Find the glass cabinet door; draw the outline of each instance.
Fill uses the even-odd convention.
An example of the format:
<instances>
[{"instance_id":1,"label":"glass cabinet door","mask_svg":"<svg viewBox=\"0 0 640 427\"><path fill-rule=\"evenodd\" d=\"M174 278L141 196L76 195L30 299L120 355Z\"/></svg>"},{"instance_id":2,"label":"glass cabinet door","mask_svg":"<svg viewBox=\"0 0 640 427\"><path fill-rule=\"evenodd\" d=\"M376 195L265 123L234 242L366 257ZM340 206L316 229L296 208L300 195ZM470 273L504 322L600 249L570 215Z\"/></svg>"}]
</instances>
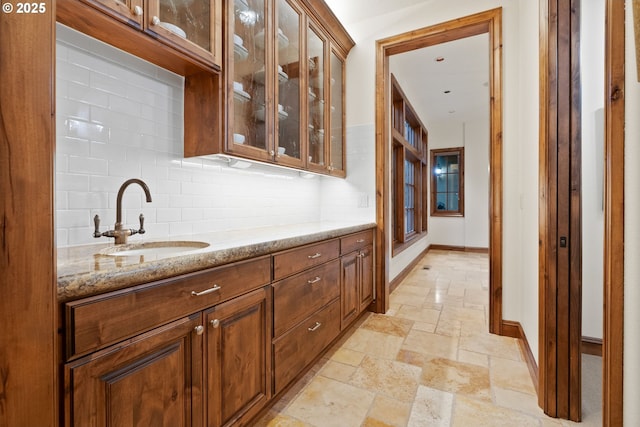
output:
<instances>
[{"instance_id":1,"label":"glass cabinet door","mask_svg":"<svg viewBox=\"0 0 640 427\"><path fill-rule=\"evenodd\" d=\"M278 120L276 121L277 135L277 155L276 160L280 163L301 166L303 159L303 146L301 142L301 95L300 91L301 83L301 51L300 34L302 14L297 10L286 0L277 0L277 36L276 63L277 83L276 87L277 111Z\"/></svg>"},{"instance_id":2,"label":"glass cabinet door","mask_svg":"<svg viewBox=\"0 0 640 427\"><path fill-rule=\"evenodd\" d=\"M310 168L314 168L326 169L325 148L325 101L326 97L325 92L325 62L325 42L315 30L310 26L307 31L308 81L309 86L308 91L309 115L308 119L308 143L309 147L308 158Z\"/></svg>"},{"instance_id":3,"label":"glass cabinet door","mask_svg":"<svg viewBox=\"0 0 640 427\"><path fill-rule=\"evenodd\" d=\"M221 2L217 0L150 0L148 4L149 10L147 14L148 29L157 34L163 39L169 40L172 45L177 45L187 52L202 58L218 66L221 64L221 41L220 37L221 31Z\"/></svg>"},{"instance_id":4,"label":"glass cabinet door","mask_svg":"<svg viewBox=\"0 0 640 427\"><path fill-rule=\"evenodd\" d=\"M144 5L142 0L120 0L116 1L110 0L81 0L84 2L98 8L114 18L131 26L138 29L142 29L143 21L143 7Z\"/></svg>"},{"instance_id":5,"label":"glass cabinet door","mask_svg":"<svg viewBox=\"0 0 640 427\"><path fill-rule=\"evenodd\" d=\"M229 151L241 153L260 159L270 159L267 125L270 115L270 107L267 102L266 89L271 73L267 68L266 53L271 42L265 24L265 0L234 0L230 13L228 29L229 50L233 52L233 57L229 56L226 66L229 78L228 86L229 100L229 140L227 146Z\"/></svg>"},{"instance_id":6,"label":"glass cabinet door","mask_svg":"<svg viewBox=\"0 0 640 427\"><path fill-rule=\"evenodd\" d=\"M344 126L343 103L343 62L332 50L330 58L330 160L330 172L335 173L340 175L345 170L344 159Z\"/></svg>"}]
</instances>

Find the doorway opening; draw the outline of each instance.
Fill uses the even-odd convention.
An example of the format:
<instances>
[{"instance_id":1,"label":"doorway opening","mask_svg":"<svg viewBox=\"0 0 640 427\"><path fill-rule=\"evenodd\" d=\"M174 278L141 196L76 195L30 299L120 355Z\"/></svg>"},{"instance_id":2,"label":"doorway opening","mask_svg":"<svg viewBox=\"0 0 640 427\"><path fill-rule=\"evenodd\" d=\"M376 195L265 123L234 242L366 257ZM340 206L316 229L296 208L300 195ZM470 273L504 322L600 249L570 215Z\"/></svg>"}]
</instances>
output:
<instances>
[{"instance_id":1,"label":"doorway opening","mask_svg":"<svg viewBox=\"0 0 640 427\"><path fill-rule=\"evenodd\" d=\"M391 195L390 173L392 165L390 105L390 72L389 57L395 55L483 34L488 34L489 46L487 53L489 60L489 78L487 83L489 91L489 272L489 332L503 335L502 308L502 184L503 180L502 151L502 34L501 26L502 8L498 8L377 41L376 49L376 186L377 190L376 217L378 226L376 244L376 280L377 292L376 311L383 312L389 307L389 262L391 254L392 214L390 205Z\"/></svg>"}]
</instances>

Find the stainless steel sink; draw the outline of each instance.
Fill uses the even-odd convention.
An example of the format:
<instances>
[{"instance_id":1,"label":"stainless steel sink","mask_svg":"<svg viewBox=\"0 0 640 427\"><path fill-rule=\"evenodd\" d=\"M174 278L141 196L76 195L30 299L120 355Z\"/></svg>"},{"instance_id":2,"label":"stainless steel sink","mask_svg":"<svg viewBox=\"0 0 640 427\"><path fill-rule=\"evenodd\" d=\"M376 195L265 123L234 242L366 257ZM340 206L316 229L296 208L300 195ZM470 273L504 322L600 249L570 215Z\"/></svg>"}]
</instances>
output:
<instances>
[{"instance_id":1,"label":"stainless steel sink","mask_svg":"<svg viewBox=\"0 0 640 427\"><path fill-rule=\"evenodd\" d=\"M142 256L157 259L162 258L166 258L179 255L183 255L187 252L194 251L208 247L209 243L197 241L157 241L153 242L145 242L111 246L100 251L101 255L116 257L137 257Z\"/></svg>"}]
</instances>

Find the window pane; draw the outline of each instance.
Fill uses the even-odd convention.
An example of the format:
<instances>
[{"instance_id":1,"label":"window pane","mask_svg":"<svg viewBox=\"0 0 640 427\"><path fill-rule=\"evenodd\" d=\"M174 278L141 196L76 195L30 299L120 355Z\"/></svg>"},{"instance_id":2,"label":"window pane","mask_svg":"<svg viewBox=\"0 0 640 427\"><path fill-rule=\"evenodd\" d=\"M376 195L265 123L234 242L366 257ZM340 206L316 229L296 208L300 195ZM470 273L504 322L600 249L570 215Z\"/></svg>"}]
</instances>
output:
<instances>
[{"instance_id":1,"label":"window pane","mask_svg":"<svg viewBox=\"0 0 640 427\"><path fill-rule=\"evenodd\" d=\"M464 148L459 147L455 148L441 149L431 151L431 203L432 214L443 215L461 215L464 213L463 186Z\"/></svg>"},{"instance_id":2,"label":"window pane","mask_svg":"<svg viewBox=\"0 0 640 427\"><path fill-rule=\"evenodd\" d=\"M448 177L448 191L452 191L457 192L458 188L458 174L449 174Z\"/></svg>"},{"instance_id":3,"label":"window pane","mask_svg":"<svg viewBox=\"0 0 640 427\"><path fill-rule=\"evenodd\" d=\"M458 197L456 193L449 193L448 196L448 208L447 210L453 211L457 211L458 209Z\"/></svg>"},{"instance_id":4,"label":"window pane","mask_svg":"<svg viewBox=\"0 0 640 427\"><path fill-rule=\"evenodd\" d=\"M458 156L456 155L450 155L447 160L448 170L446 170L450 173L457 173L458 171Z\"/></svg>"}]
</instances>

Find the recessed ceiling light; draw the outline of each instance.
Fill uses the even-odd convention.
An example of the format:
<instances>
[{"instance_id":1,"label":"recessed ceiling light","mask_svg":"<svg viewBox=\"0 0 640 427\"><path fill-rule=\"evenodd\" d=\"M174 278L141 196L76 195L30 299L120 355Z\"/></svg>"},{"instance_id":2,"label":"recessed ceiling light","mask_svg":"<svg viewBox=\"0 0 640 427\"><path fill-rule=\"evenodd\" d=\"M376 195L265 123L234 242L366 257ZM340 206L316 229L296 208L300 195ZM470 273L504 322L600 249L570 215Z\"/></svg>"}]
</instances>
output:
<instances>
[{"instance_id":1,"label":"recessed ceiling light","mask_svg":"<svg viewBox=\"0 0 640 427\"><path fill-rule=\"evenodd\" d=\"M436 57L435 60L437 62L442 62L446 59L444 57L440 56L441 57Z\"/></svg>"}]
</instances>

